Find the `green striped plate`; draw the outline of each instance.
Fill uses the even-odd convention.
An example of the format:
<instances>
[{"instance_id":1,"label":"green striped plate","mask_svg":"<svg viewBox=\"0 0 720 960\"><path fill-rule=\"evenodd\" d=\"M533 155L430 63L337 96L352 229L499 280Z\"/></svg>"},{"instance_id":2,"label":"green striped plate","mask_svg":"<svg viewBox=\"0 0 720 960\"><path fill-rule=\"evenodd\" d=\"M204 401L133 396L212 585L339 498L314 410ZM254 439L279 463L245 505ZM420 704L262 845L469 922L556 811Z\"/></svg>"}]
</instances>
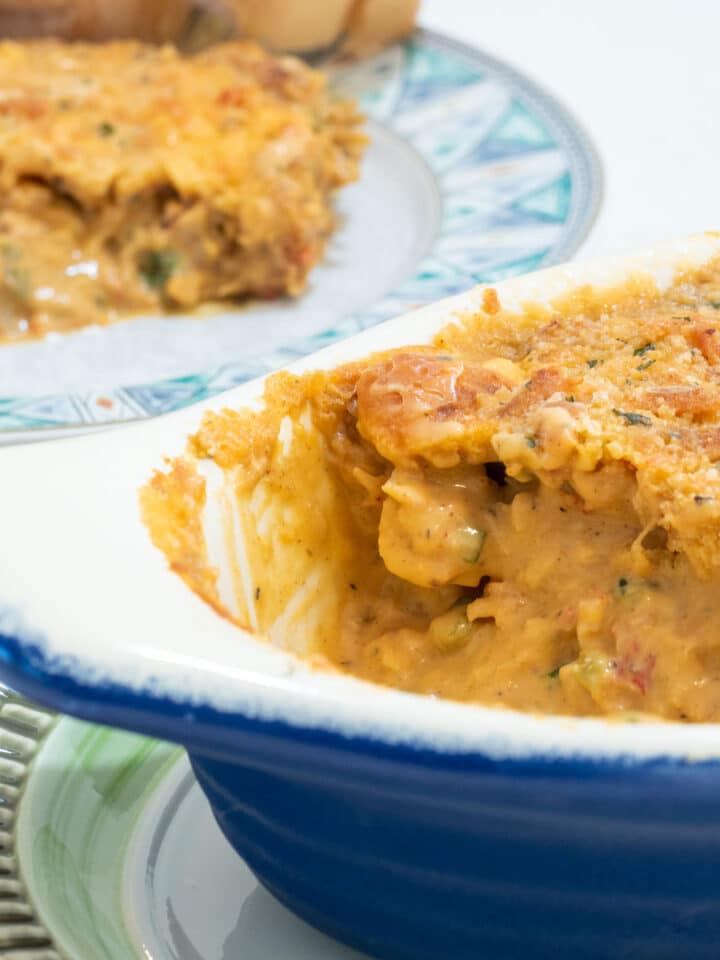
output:
<instances>
[{"instance_id":1,"label":"green striped plate","mask_svg":"<svg viewBox=\"0 0 720 960\"><path fill-rule=\"evenodd\" d=\"M0 955L7 960L287 960L361 960L358 954L334 943L293 916L258 885L250 871L224 840L195 781L184 753L177 747L131 734L56 717L0 687Z\"/></svg>"}]
</instances>

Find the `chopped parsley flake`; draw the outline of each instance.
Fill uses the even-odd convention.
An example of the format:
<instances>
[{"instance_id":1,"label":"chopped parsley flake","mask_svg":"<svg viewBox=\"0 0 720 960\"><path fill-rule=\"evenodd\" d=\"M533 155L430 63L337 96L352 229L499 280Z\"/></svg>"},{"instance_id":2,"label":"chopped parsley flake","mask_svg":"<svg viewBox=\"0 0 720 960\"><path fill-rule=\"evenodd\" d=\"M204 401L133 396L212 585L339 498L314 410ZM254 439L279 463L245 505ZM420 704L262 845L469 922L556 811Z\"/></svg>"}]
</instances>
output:
<instances>
[{"instance_id":1,"label":"chopped parsley flake","mask_svg":"<svg viewBox=\"0 0 720 960\"><path fill-rule=\"evenodd\" d=\"M527 446L531 448L535 448L537 447L537 443L534 437L526 437L526 442Z\"/></svg>"},{"instance_id":2,"label":"chopped parsley flake","mask_svg":"<svg viewBox=\"0 0 720 960\"><path fill-rule=\"evenodd\" d=\"M574 395L566 395L565 400L570 403L574 403L575 399Z\"/></svg>"},{"instance_id":3,"label":"chopped parsley flake","mask_svg":"<svg viewBox=\"0 0 720 960\"><path fill-rule=\"evenodd\" d=\"M656 347L654 343L648 342L644 346L636 348L633 352L633 356L644 356L647 352L656 350Z\"/></svg>"},{"instance_id":4,"label":"chopped parsley flake","mask_svg":"<svg viewBox=\"0 0 720 960\"><path fill-rule=\"evenodd\" d=\"M144 252L140 257L138 265L139 272L147 285L153 289L162 289L178 267L178 255L172 250L150 250Z\"/></svg>"},{"instance_id":5,"label":"chopped parsley flake","mask_svg":"<svg viewBox=\"0 0 720 960\"><path fill-rule=\"evenodd\" d=\"M591 368L592 369L598 364L599 360L594 358L592 359L587 360L587 366Z\"/></svg>"},{"instance_id":6,"label":"chopped parsley flake","mask_svg":"<svg viewBox=\"0 0 720 960\"><path fill-rule=\"evenodd\" d=\"M614 408L613 409L613 413L618 416L623 418L631 425L635 425L652 426L652 420L650 417L634 412L627 412Z\"/></svg>"},{"instance_id":7,"label":"chopped parsley flake","mask_svg":"<svg viewBox=\"0 0 720 960\"><path fill-rule=\"evenodd\" d=\"M637 371L643 371L647 369L657 361L652 358L637 366Z\"/></svg>"},{"instance_id":8,"label":"chopped parsley flake","mask_svg":"<svg viewBox=\"0 0 720 960\"><path fill-rule=\"evenodd\" d=\"M112 136L115 132L115 126L111 123L104 121L98 125L97 130L98 134L103 137L107 137Z\"/></svg>"}]
</instances>

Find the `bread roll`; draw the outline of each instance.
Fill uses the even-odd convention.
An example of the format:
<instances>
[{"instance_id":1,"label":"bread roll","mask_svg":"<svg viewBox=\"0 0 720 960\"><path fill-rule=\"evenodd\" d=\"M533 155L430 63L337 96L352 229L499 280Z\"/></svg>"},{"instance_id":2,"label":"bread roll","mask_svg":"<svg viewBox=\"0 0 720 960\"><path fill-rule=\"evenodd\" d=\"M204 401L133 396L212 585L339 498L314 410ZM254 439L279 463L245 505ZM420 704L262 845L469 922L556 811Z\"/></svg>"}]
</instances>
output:
<instances>
[{"instance_id":1,"label":"bread roll","mask_svg":"<svg viewBox=\"0 0 720 960\"><path fill-rule=\"evenodd\" d=\"M103 1L93 0L73 0L76 11L74 22L75 38L89 38L101 40L123 37L134 37L147 41L161 42L174 40L180 37L194 5L193 0L108 0Z\"/></svg>"},{"instance_id":2,"label":"bread roll","mask_svg":"<svg viewBox=\"0 0 720 960\"><path fill-rule=\"evenodd\" d=\"M0 0L0 35L7 38L24 38L51 34L68 37L72 32L74 22L79 4L70 3L65 0Z\"/></svg>"},{"instance_id":3,"label":"bread roll","mask_svg":"<svg viewBox=\"0 0 720 960\"><path fill-rule=\"evenodd\" d=\"M101 40L120 37L132 37L151 42L171 41L179 38L188 21L194 4L193 0L109 0L102 2L95 0L0 0L0 36L11 38L25 38L41 36L54 36L66 39L80 39Z\"/></svg>"},{"instance_id":4,"label":"bread roll","mask_svg":"<svg viewBox=\"0 0 720 960\"><path fill-rule=\"evenodd\" d=\"M366 53L406 36L413 29L420 0L313 0L309 3L302 0L227 0L234 13L236 23L241 33L251 37L276 50L306 52L326 49L338 44L345 52Z\"/></svg>"},{"instance_id":5,"label":"bread roll","mask_svg":"<svg viewBox=\"0 0 720 960\"><path fill-rule=\"evenodd\" d=\"M352 12L355 0L314 0L310 3L299 0L236 0L233 4L237 25L241 34L257 40L269 48L291 52L319 50L331 47L343 34Z\"/></svg>"},{"instance_id":6,"label":"bread roll","mask_svg":"<svg viewBox=\"0 0 720 960\"><path fill-rule=\"evenodd\" d=\"M410 33L414 27L419 6L419 0L365 0L355 5L351 19L348 25L347 36L344 49L354 53L367 53L400 39Z\"/></svg>"},{"instance_id":7,"label":"bread roll","mask_svg":"<svg viewBox=\"0 0 720 960\"><path fill-rule=\"evenodd\" d=\"M257 40L273 50L303 53L338 47L355 52L366 52L398 39L413 28L419 0L0 0L0 36L18 38L53 36L71 40L102 40L131 37L150 42L173 42L191 46L233 33Z\"/></svg>"}]
</instances>

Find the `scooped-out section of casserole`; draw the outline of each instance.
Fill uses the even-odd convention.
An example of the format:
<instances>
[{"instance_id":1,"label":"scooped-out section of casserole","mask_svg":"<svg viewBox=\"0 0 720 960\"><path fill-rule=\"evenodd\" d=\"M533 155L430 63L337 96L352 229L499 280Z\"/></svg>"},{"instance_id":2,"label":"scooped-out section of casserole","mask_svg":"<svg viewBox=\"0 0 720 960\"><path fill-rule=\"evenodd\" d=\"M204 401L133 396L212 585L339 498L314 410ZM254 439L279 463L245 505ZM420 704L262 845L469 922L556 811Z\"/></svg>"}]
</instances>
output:
<instances>
[{"instance_id":1,"label":"scooped-out section of casserole","mask_svg":"<svg viewBox=\"0 0 720 960\"><path fill-rule=\"evenodd\" d=\"M0 44L0 342L15 341L107 322L131 313L192 308L203 302L250 296L268 298L301 293L337 222L332 203L336 190L356 178L365 139L360 130L361 118L352 102L336 99L327 89L325 76L292 57L273 57L251 43L225 43L188 57L171 48L122 42L95 45L40 41Z\"/></svg>"},{"instance_id":2,"label":"scooped-out section of casserole","mask_svg":"<svg viewBox=\"0 0 720 960\"><path fill-rule=\"evenodd\" d=\"M315 663L405 691L530 711L579 715L650 715L684 721L720 721L720 261L680 273L663 293L643 274L614 289L581 288L556 301L506 310L493 289L485 290L481 310L452 322L427 345L409 346L301 377L282 372L268 379L262 408L209 413L183 456L156 473L140 495L144 521L174 570L228 617L312 658ZM224 549L209 548L209 528L223 528Z\"/></svg>"}]
</instances>

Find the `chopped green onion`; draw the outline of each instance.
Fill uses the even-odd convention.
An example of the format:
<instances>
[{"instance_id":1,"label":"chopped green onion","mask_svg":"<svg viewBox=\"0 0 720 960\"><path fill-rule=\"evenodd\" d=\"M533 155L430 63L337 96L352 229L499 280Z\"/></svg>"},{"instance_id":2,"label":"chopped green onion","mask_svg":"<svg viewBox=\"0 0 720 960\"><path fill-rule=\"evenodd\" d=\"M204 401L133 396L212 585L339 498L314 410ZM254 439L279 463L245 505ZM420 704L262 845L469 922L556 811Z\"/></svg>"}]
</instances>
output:
<instances>
[{"instance_id":1,"label":"chopped green onion","mask_svg":"<svg viewBox=\"0 0 720 960\"><path fill-rule=\"evenodd\" d=\"M471 633L472 625L468 619L466 613L467 605L455 606L445 613L435 618L431 623L428 631L430 638L437 649L444 653L450 653L464 645Z\"/></svg>"},{"instance_id":2,"label":"chopped green onion","mask_svg":"<svg viewBox=\"0 0 720 960\"><path fill-rule=\"evenodd\" d=\"M623 418L631 425L636 425L651 426L653 421L650 417L638 413L622 411L613 407L613 413L618 416Z\"/></svg>"},{"instance_id":3,"label":"chopped green onion","mask_svg":"<svg viewBox=\"0 0 720 960\"><path fill-rule=\"evenodd\" d=\"M162 289L178 267L179 260L178 256L173 250L149 250L141 254L138 263L138 270L147 285L153 289Z\"/></svg>"},{"instance_id":4,"label":"chopped green onion","mask_svg":"<svg viewBox=\"0 0 720 960\"><path fill-rule=\"evenodd\" d=\"M633 351L633 356L644 356L647 352L656 350L656 347L654 343L648 342L644 346L637 348Z\"/></svg>"},{"instance_id":5,"label":"chopped green onion","mask_svg":"<svg viewBox=\"0 0 720 960\"><path fill-rule=\"evenodd\" d=\"M485 531L468 526L462 532L464 536L465 544L467 551L463 553L462 558L466 563L473 564L477 563L483 551L487 535Z\"/></svg>"}]
</instances>

